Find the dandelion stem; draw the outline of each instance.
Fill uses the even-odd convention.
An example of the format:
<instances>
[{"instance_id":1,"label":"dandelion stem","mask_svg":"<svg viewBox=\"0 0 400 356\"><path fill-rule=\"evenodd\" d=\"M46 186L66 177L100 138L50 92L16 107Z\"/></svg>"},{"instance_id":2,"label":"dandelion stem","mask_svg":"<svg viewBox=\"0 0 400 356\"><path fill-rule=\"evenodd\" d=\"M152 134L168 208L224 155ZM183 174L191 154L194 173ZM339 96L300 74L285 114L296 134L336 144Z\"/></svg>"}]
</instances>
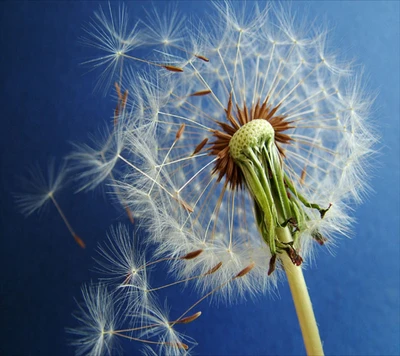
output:
<instances>
[{"instance_id":1,"label":"dandelion stem","mask_svg":"<svg viewBox=\"0 0 400 356\"><path fill-rule=\"evenodd\" d=\"M279 256L285 270L290 288L303 337L307 355L324 355L324 354L318 328L316 321L307 287L303 274L301 266L295 266L287 254L283 253L279 255ZM287 227L282 229L283 228L276 229L278 237L281 242L288 243L292 241L292 238L289 230Z\"/></svg>"}]
</instances>

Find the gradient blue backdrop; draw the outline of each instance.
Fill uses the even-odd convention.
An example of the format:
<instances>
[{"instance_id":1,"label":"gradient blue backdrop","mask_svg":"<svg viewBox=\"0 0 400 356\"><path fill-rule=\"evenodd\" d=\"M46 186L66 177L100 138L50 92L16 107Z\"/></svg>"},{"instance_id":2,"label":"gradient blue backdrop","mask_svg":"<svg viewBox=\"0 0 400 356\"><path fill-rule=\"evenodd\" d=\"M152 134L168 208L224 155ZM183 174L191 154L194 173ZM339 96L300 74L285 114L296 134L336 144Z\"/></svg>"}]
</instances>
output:
<instances>
[{"instance_id":1,"label":"gradient blue backdrop","mask_svg":"<svg viewBox=\"0 0 400 356\"><path fill-rule=\"evenodd\" d=\"M0 129L1 160L0 253L1 272L0 299L1 316L0 355L71 355L74 351L68 344L64 327L76 325L71 313L75 308L74 297L80 297L80 284L99 277L91 271L96 244L105 239L105 233L111 224L126 219L99 195L84 194L74 195L72 186L64 190L57 196L76 230L87 242L87 250L82 250L74 243L53 206L42 217L32 216L26 219L16 210L11 193L21 190L15 177L23 175L27 166L38 161L43 167L51 155L59 160L71 150L68 141L86 142L89 131L93 133L114 107L110 101L92 93L95 74L84 75L85 70L78 64L89 57L88 49L80 46L77 40L83 33L82 29L99 5L94 2L1 2L0 7L0 79L1 96ZM340 239L334 256L322 249L314 266L305 272L327 355L400 355L399 339L399 126L399 3L395 1L355 2L296 2L291 5L299 14L329 22L332 29L333 44L366 68L370 89L378 92L372 115L382 136L379 156L370 180L374 191L355 212L358 223L354 227L354 239ZM297 355L305 352L287 284L282 282L277 296L263 296L231 306L202 304L203 316L185 329L199 344L195 350L197 354L253 355L264 354ZM182 310L182 299L189 304L196 296L181 297L182 289L170 290L168 301L175 316ZM190 2L178 6L204 16L204 2ZM128 3L132 16L142 16L145 2ZM125 349L135 355L141 347L134 343L124 343ZM160 283L164 277L161 273L154 278ZM164 1L154 6L165 7Z\"/></svg>"}]
</instances>

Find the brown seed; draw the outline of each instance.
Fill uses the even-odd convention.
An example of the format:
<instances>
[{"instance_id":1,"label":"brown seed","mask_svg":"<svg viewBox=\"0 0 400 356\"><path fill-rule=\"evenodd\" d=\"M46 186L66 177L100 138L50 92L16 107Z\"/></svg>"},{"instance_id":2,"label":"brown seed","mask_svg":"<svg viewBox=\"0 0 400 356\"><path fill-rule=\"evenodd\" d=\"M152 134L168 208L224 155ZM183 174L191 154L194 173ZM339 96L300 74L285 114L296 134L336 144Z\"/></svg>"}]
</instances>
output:
<instances>
[{"instance_id":1,"label":"brown seed","mask_svg":"<svg viewBox=\"0 0 400 356\"><path fill-rule=\"evenodd\" d=\"M83 249L87 246L86 245L82 239L77 235L75 234L73 234L73 236L77 244Z\"/></svg>"},{"instance_id":2,"label":"brown seed","mask_svg":"<svg viewBox=\"0 0 400 356\"><path fill-rule=\"evenodd\" d=\"M165 65L161 66L163 67L169 71L176 72L183 72L183 69L175 66L169 65Z\"/></svg>"},{"instance_id":3,"label":"brown seed","mask_svg":"<svg viewBox=\"0 0 400 356\"><path fill-rule=\"evenodd\" d=\"M176 140L178 140L181 136L183 133L185 129L185 124L182 124L176 134Z\"/></svg>"},{"instance_id":4,"label":"brown seed","mask_svg":"<svg viewBox=\"0 0 400 356\"><path fill-rule=\"evenodd\" d=\"M119 110L119 105L118 103L114 112L114 126L115 128L118 124Z\"/></svg>"},{"instance_id":5,"label":"brown seed","mask_svg":"<svg viewBox=\"0 0 400 356\"><path fill-rule=\"evenodd\" d=\"M177 196L173 197L173 199L177 201L179 203L180 203L183 208L187 211L191 213L195 210L187 203L182 199Z\"/></svg>"},{"instance_id":6,"label":"brown seed","mask_svg":"<svg viewBox=\"0 0 400 356\"><path fill-rule=\"evenodd\" d=\"M210 94L213 91L209 90L201 90L203 91L199 91L189 95L190 96L202 96Z\"/></svg>"},{"instance_id":7,"label":"brown seed","mask_svg":"<svg viewBox=\"0 0 400 356\"><path fill-rule=\"evenodd\" d=\"M214 273L222 266L222 262L219 262L219 263L204 274L205 275L209 275Z\"/></svg>"},{"instance_id":8,"label":"brown seed","mask_svg":"<svg viewBox=\"0 0 400 356\"><path fill-rule=\"evenodd\" d=\"M131 211L128 206L125 205L124 208L131 223L134 224L134 219Z\"/></svg>"},{"instance_id":9,"label":"brown seed","mask_svg":"<svg viewBox=\"0 0 400 356\"><path fill-rule=\"evenodd\" d=\"M182 348L186 350L188 350L188 348L189 348L187 344L179 342L166 342L163 344L173 347Z\"/></svg>"},{"instance_id":10,"label":"brown seed","mask_svg":"<svg viewBox=\"0 0 400 356\"><path fill-rule=\"evenodd\" d=\"M209 59L207 57L200 55L196 55L194 56L206 62L209 62Z\"/></svg>"},{"instance_id":11,"label":"brown seed","mask_svg":"<svg viewBox=\"0 0 400 356\"><path fill-rule=\"evenodd\" d=\"M192 315L181 319L175 322L177 324L186 324L191 322L195 320L203 313L200 312L198 312Z\"/></svg>"},{"instance_id":12,"label":"brown seed","mask_svg":"<svg viewBox=\"0 0 400 356\"><path fill-rule=\"evenodd\" d=\"M253 261L251 264L239 272L233 279L242 277L248 273L255 267L255 263Z\"/></svg>"},{"instance_id":13,"label":"brown seed","mask_svg":"<svg viewBox=\"0 0 400 356\"><path fill-rule=\"evenodd\" d=\"M187 210L187 211L191 213L195 210L183 200L182 199L178 199L179 203L181 204L183 208Z\"/></svg>"},{"instance_id":14,"label":"brown seed","mask_svg":"<svg viewBox=\"0 0 400 356\"><path fill-rule=\"evenodd\" d=\"M193 259L200 255L203 251L204 250L200 249L189 253L184 256L180 257L180 259L183 259L188 260Z\"/></svg>"},{"instance_id":15,"label":"brown seed","mask_svg":"<svg viewBox=\"0 0 400 356\"><path fill-rule=\"evenodd\" d=\"M208 140L208 138L203 139L200 143L200 144L197 145L193 153L192 152L192 156L200 152L205 145L207 144Z\"/></svg>"},{"instance_id":16,"label":"brown seed","mask_svg":"<svg viewBox=\"0 0 400 356\"><path fill-rule=\"evenodd\" d=\"M119 84L116 82L114 83L118 98L120 99L118 100L122 100L122 96Z\"/></svg>"},{"instance_id":17,"label":"brown seed","mask_svg":"<svg viewBox=\"0 0 400 356\"><path fill-rule=\"evenodd\" d=\"M307 167L305 166L302 171L301 174L300 180L300 184L303 185L305 181L306 175L306 169Z\"/></svg>"},{"instance_id":18,"label":"brown seed","mask_svg":"<svg viewBox=\"0 0 400 356\"><path fill-rule=\"evenodd\" d=\"M121 101L121 108L125 108L127 100L128 94L128 90L125 90L124 94Z\"/></svg>"}]
</instances>

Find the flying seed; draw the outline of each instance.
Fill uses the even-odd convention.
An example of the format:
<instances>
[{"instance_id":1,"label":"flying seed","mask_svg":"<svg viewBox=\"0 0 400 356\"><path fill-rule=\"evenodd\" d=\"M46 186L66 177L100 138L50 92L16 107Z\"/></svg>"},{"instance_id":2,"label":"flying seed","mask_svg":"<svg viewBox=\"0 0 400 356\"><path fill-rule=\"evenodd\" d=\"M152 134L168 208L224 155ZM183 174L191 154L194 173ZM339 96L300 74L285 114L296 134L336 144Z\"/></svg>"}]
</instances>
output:
<instances>
[{"instance_id":1,"label":"flying seed","mask_svg":"<svg viewBox=\"0 0 400 356\"><path fill-rule=\"evenodd\" d=\"M176 199L182 206L185 210L191 213L193 213L194 209L185 202L184 200L180 199Z\"/></svg>"},{"instance_id":2,"label":"flying seed","mask_svg":"<svg viewBox=\"0 0 400 356\"><path fill-rule=\"evenodd\" d=\"M131 211L128 206L125 205L124 208L131 223L134 224L134 219Z\"/></svg>"},{"instance_id":3,"label":"flying seed","mask_svg":"<svg viewBox=\"0 0 400 356\"><path fill-rule=\"evenodd\" d=\"M213 91L209 90L201 90L203 91L199 91L189 95L190 96L202 96L210 94Z\"/></svg>"},{"instance_id":4,"label":"flying seed","mask_svg":"<svg viewBox=\"0 0 400 356\"><path fill-rule=\"evenodd\" d=\"M200 311L190 316L180 319L173 323L180 324L186 324L191 322L197 319L202 313Z\"/></svg>"},{"instance_id":5,"label":"flying seed","mask_svg":"<svg viewBox=\"0 0 400 356\"><path fill-rule=\"evenodd\" d=\"M206 62L209 62L209 59L207 57L200 55L196 55L194 56Z\"/></svg>"},{"instance_id":6,"label":"flying seed","mask_svg":"<svg viewBox=\"0 0 400 356\"><path fill-rule=\"evenodd\" d=\"M181 348L185 350L188 350L189 348L187 344L179 342L165 342L164 344L168 346L174 347Z\"/></svg>"},{"instance_id":7,"label":"flying seed","mask_svg":"<svg viewBox=\"0 0 400 356\"><path fill-rule=\"evenodd\" d=\"M209 275L214 273L222 266L222 262L219 262L219 263L203 275Z\"/></svg>"},{"instance_id":8,"label":"flying seed","mask_svg":"<svg viewBox=\"0 0 400 356\"><path fill-rule=\"evenodd\" d=\"M304 167L301 173L300 182L301 185L304 185L305 180L306 176L306 167Z\"/></svg>"},{"instance_id":9,"label":"flying seed","mask_svg":"<svg viewBox=\"0 0 400 356\"><path fill-rule=\"evenodd\" d=\"M86 246L84 242L78 235L74 234L73 236L75 240L80 247L84 249Z\"/></svg>"},{"instance_id":10,"label":"flying seed","mask_svg":"<svg viewBox=\"0 0 400 356\"><path fill-rule=\"evenodd\" d=\"M121 100L122 102L122 96L119 84L116 82L114 84L117 94L117 95L120 101Z\"/></svg>"},{"instance_id":11,"label":"flying seed","mask_svg":"<svg viewBox=\"0 0 400 356\"><path fill-rule=\"evenodd\" d=\"M162 67L163 67L169 71L176 72L183 72L183 69L175 66L169 65L162 65Z\"/></svg>"},{"instance_id":12,"label":"flying seed","mask_svg":"<svg viewBox=\"0 0 400 356\"><path fill-rule=\"evenodd\" d=\"M242 277L248 273L255 267L255 263L253 261L251 264L239 272L233 279Z\"/></svg>"},{"instance_id":13,"label":"flying seed","mask_svg":"<svg viewBox=\"0 0 400 356\"><path fill-rule=\"evenodd\" d=\"M128 94L128 90L125 90L124 94L121 101L121 108L124 108L126 105Z\"/></svg>"},{"instance_id":14,"label":"flying seed","mask_svg":"<svg viewBox=\"0 0 400 356\"><path fill-rule=\"evenodd\" d=\"M192 152L192 156L193 156L200 152L207 143L208 142L208 138L206 138L202 140L196 147L193 153Z\"/></svg>"},{"instance_id":15,"label":"flying seed","mask_svg":"<svg viewBox=\"0 0 400 356\"><path fill-rule=\"evenodd\" d=\"M176 134L176 140L178 140L181 136L183 133L185 129L185 124L182 124Z\"/></svg>"},{"instance_id":16,"label":"flying seed","mask_svg":"<svg viewBox=\"0 0 400 356\"><path fill-rule=\"evenodd\" d=\"M200 250L196 250L189 253L184 256L180 257L180 259L183 259L188 260L193 259L200 255L203 251L202 249L198 249Z\"/></svg>"},{"instance_id":17,"label":"flying seed","mask_svg":"<svg viewBox=\"0 0 400 356\"><path fill-rule=\"evenodd\" d=\"M119 106L117 103L117 105L114 112L114 123L113 121L114 127L116 127L118 123L119 111Z\"/></svg>"}]
</instances>

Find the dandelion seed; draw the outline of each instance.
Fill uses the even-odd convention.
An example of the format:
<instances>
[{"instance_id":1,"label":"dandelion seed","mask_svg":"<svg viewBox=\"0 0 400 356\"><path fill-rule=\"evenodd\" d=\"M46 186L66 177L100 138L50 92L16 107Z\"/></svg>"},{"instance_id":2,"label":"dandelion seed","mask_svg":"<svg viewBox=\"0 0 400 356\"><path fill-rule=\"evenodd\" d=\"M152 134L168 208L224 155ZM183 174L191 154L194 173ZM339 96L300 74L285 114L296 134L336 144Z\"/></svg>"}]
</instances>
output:
<instances>
[{"instance_id":1,"label":"dandelion seed","mask_svg":"<svg viewBox=\"0 0 400 356\"><path fill-rule=\"evenodd\" d=\"M94 20L84 30L87 36L81 38L82 44L95 48L103 52L102 55L82 63L92 67L92 69L99 68L104 68L100 75L96 88L104 87L104 94L108 91L112 82L115 81L115 75L117 75L117 82L120 82L123 75L123 61L126 54L141 46L142 42L142 36L136 25L128 31L128 15L124 5L118 8L117 14L113 13L110 3L107 8L106 13L101 6L95 14Z\"/></svg>"},{"instance_id":2,"label":"dandelion seed","mask_svg":"<svg viewBox=\"0 0 400 356\"><path fill-rule=\"evenodd\" d=\"M195 345L194 341L190 338L180 333L174 329L174 325L178 323L185 323L185 320L189 322L199 317L201 313L197 313L191 316L187 319L178 318L176 321L171 322L168 315L166 308L163 310L155 305L150 306L144 314L143 322L140 327L142 330L142 338L145 337L149 341L154 338L159 341L152 343L158 345L158 354L179 355L185 355L187 350L189 349L189 345Z\"/></svg>"},{"instance_id":3,"label":"dandelion seed","mask_svg":"<svg viewBox=\"0 0 400 356\"><path fill-rule=\"evenodd\" d=\"M106 245L100 245L98 252L99 252L100 258L96 259L97 265L97 271L108 276L101 279L119 285L136 284L143 285L143 282L141 274L141 266L145 265L145 257L143 252L139 249L137 241L134 234L130 233L127 227L119 223L115 228L112 227L108 236L108 240Z\"/></svg>"},{"instance_id":4,"label":"dandelion seed","mask_svg":"<svg viewBox=\"0 0 400 356\"><path fill-rule=\"evenodd\" d=\"M65 180L66 172L65 165L61 165L57 171L56 171L54 159L49 161L47 169L47 177L43 176L43 172L39 166L32 166L28 172L26 177L22 178L22 185L26 188L26 193L16 194L15 195L16 202L24 215L28 216L36 212L40 212L51 199L54 194L61 189Z\"/></svg>"},{"instance_id":5,"label":"dandelion seed","mask_svg":"<svg viewBox=\"0 0 400 356\"><path fill-rule=\"evenodd\" d=\"M107 179L113 179L113 172L118 161L118 156L123 148L123 125L121 122L117 128L110 133L107 129L100 135L100 138L91 137L93 145L83 144L73 144L74 150L67 157L70 170L76 173L75 180L79 182L80 187L77 191L89 190L93 190Z\"/></svg>"},{"instance_id":6,"label":"dandelion seed","mask_svg":"<svg viewBox=\"0 0 400 356\"><path fill-rule=\"evenodd\" d=\"M59 166L58 170L56 170L54 160L51 160L48 165L47 177L44 176L41 170L38 166L33 166L28 172L27 177L20 180L27 192L15 194L15 199L17 204L20 208L22 213L26 216L28 216L45 208L45 207L50 200L54 205L76 243L82 248L86 247L84 242L75 232L55 197L55 193L61 189L65 181L66 172L67 174L65 163Z\"/></svg>"},{"instance_id":7,"label":"dandelion seed","mask_svg":"<svg viewBox=\"0 0 400 356\"><path fill-rule=\"evenodd\" d=\"M200 255L203 251L203 250L199 249L201 250L197 250L189 253L182 257L180 258L182 259L189 260L195 258Z\"/></svg>"},{"instance_id":8,"label":"dandelion seed","mask_svg":"<svg viewBox=\"0 0 400 356\"><path fill-rule=\"evenodd\" d=\"M116 348L114 331L117 325L121 322L119 314L112 299L105 286L99 285L87 285L82 288L82 293L84 301L83 304L78 304L80 310L74 315L81 325L75 328L68 328L67 332L75 336L71 344L76 347L77 355L93 355L99 356L107 354L114 354L118 353L118 349Z\"/></svg>"}]
</instances>

